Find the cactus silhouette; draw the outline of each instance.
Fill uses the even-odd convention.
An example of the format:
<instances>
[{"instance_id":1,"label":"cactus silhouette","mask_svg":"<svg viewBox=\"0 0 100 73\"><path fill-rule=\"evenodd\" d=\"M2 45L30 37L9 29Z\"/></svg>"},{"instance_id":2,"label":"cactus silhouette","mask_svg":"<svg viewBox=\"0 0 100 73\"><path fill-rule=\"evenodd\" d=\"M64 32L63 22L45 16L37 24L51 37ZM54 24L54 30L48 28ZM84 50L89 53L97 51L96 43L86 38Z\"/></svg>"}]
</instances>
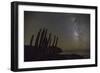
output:
<instances>
[{"instance_id":1,"label":"cactus silhouette","mask_svg":"<svg viewBox=\"0 0 100 73\"><path fill-rule=\"evenodd\" d=\"M56 40L56 36L54 36L54 40L53 41L52 46L53 48Z\"/></svg>"},{"instance_id":2,"label":"cactus silhouette","mask_svg":"<svg viewBox=\"0 0 100 73\"><path fill-rule=\"evenodd\" d=\"M44 34L43 40L42 43L42 48L46 47L44 48L48 47L46 46L47 42L47 29L45 29Z\"/></svg>"},{"instance_id":3,"label":"cactus silhouette","mask_svg":"<svg viewBox=\"0 0 100 73\"><path fill-rule=\"evenodd\" d=\"M45 32L45 28L44 28L41 33L40 38L39 44L39 48L41 48L43 45L42 46L44 37Z\"/></svg>"},{"instance_id":4,"label":"cactus silhouette","mask_svg":"<svg viewBox=\"0 0 100 73\"><path fill-rule=\"evenodd\" d=\"M34 40L34 35L32 35L30 42L30 46L32 46L33 38Z\"/></svg>"},{"instance_id":5,"label":"cactus silhouette","mask_svg":"<svg viewBox=\"0 0 100 73\"><path fill-rule=\"evenodd\" d=\"M53 46L57 47L58 41L58 37L56 35L56 38L55 45Z\"/></svg>"},{"instance_id":6,"label":"cactus silhouette","mask_svg":"<svg viewBox=\"0 0 100 73\"><path fill-rule=\"evenodd\" d=\"M34 45L36 48L49 48L49 47L57 47L57 44L58 44L58 36L55 35L53 38L53 40L52 40L52 34L50 33L48 34L48 30L46 28L41 29L38 32L37 36L36 36L35 45ZM34 38L34 35L33 34L30 41L30 46L32 46L32 43ZM48 36L47 36L48 35Z\"/></svg>"},{"instance_id":7,"label":"cactus silhouette","mask_svg":"<svg viewBox=\"0 0 100 73\"><path fill-rule=\"evenodd\" d=\"M37 35L35 43L35 47L39 47L39 40L41 32L41 29L40 29Z\"/></svg>"},{"instance_id":8,"label":"cactus silhouette","mask_svg":"<svg viewBox=\"0 0 100 73\"><path fill-rule=\"evenodd\" d=\"M49 41L47 43L47 47L50 47L51 45L51 33L49 33L49 36L47 41Z\"/></svg>"}]
</instances>

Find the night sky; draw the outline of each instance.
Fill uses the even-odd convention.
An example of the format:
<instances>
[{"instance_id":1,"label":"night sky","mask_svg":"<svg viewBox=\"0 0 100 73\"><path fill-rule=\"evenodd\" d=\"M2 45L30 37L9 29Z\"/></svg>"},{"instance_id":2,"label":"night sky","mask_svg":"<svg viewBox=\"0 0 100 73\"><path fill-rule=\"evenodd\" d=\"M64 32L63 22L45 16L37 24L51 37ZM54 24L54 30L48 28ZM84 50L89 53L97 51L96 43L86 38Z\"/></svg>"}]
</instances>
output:
<instances>
[{"instance_id":1,"label":"night sky","mask_svg":"<svg viewBox=\"0 0 100 73\"><path fill-rule=\"evenodd\" d=\"M24 11L24 43L25 45L29 45L31 36L32 36L33 33L36 36L34 37L35 39L38 32L40 28L46 28L48 29L48 33L51 32L53 36L54 35L57 35L59 39L58 41L58 45L57 46L61 48L64 52L72 52L82 54L88 56L89 56L90 52L89 53L90 49L90 14L81 14L77 13L79 14L71 13L60 13L44 12L38 12Z\"/></svg>"}]
</instances>

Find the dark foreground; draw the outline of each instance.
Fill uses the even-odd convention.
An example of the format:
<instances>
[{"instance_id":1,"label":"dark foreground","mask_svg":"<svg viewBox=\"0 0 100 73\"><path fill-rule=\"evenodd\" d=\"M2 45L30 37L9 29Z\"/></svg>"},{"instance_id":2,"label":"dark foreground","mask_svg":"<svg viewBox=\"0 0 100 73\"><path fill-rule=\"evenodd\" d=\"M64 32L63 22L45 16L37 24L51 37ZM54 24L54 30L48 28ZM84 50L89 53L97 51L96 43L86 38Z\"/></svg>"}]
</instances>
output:
<instances>
[{"instance_id":1,"label":"dark foreground","mask_svg":"<svg viewBox=\"0 0 100 73\"><path fill-rule=\"evenodd\" d=\"M53 60L61 60L74 59L84 59L84 57L76 54L66 54L68 53L64 54L59 54L63 51L61 49L56 47L42 48L37 48L33 46L25 46L24 49L24 60L25 62L32 61L40 61Z\"/></svg>"}]
</instances>

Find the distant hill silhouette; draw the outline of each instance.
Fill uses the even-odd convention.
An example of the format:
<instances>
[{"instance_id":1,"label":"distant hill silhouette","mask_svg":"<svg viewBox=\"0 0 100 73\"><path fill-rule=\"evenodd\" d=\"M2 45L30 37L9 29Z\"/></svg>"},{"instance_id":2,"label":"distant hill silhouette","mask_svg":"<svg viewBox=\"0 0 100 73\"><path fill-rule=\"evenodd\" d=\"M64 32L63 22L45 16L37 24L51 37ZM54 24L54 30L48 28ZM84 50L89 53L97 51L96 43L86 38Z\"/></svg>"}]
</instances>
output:
<instances>
[{"instance_id":1,"label":"distant hill silhouette","mask_svg":"<svg viewBox=\"0 0 100 73\"><path fill-rule=\"evenodd\" d=\"M70 59L82 59L85 57L75 54L69 54L71 55L67 54L62 55L59 53L63 52L61 48L57 47L58 41L58 36L53 36L52 37L52 33L49 33L48 35L48 30L46 28L40 29L37 34L35 41L35 43L36 44L32 45L33 44L34 36L33 34L30 40L30 45L24 45L24 61L35 61L50 60L55 60ZM53 37L53 39L51 38Z\"/></svg>"}]
</instances>

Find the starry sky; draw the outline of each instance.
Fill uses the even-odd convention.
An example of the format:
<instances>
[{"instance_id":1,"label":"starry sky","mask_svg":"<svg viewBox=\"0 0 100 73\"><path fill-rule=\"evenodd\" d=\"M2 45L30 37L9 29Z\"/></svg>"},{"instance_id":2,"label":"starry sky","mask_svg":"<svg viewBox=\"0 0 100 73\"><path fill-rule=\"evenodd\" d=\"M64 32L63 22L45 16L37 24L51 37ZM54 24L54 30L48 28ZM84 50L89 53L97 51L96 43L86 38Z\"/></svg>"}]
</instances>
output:
<instances>
[{"instance_id":1,"label":"starry sky","mask_svg":"<svg viewBox=\"0 0 100 73\"><path fill-rule=\"evenodd\" d=\"M36 12L28 11L24 11L24 43L25 45L29 45L31 36L32 36L33 33L36 36L34 37L35 39L38 32L40 28L44 28L44 27L48 29L48 33L51 32L53 36L54 35L57 35L59 39L58 42L58 47L62 48L63 51L68 51L75 52L75 51L79 53L84 52L88 54L89 54L90 48L90 14L86 14L72 13L60 13L56 12L58 13L50 12Z\"/></svg>"}]
</instances>

